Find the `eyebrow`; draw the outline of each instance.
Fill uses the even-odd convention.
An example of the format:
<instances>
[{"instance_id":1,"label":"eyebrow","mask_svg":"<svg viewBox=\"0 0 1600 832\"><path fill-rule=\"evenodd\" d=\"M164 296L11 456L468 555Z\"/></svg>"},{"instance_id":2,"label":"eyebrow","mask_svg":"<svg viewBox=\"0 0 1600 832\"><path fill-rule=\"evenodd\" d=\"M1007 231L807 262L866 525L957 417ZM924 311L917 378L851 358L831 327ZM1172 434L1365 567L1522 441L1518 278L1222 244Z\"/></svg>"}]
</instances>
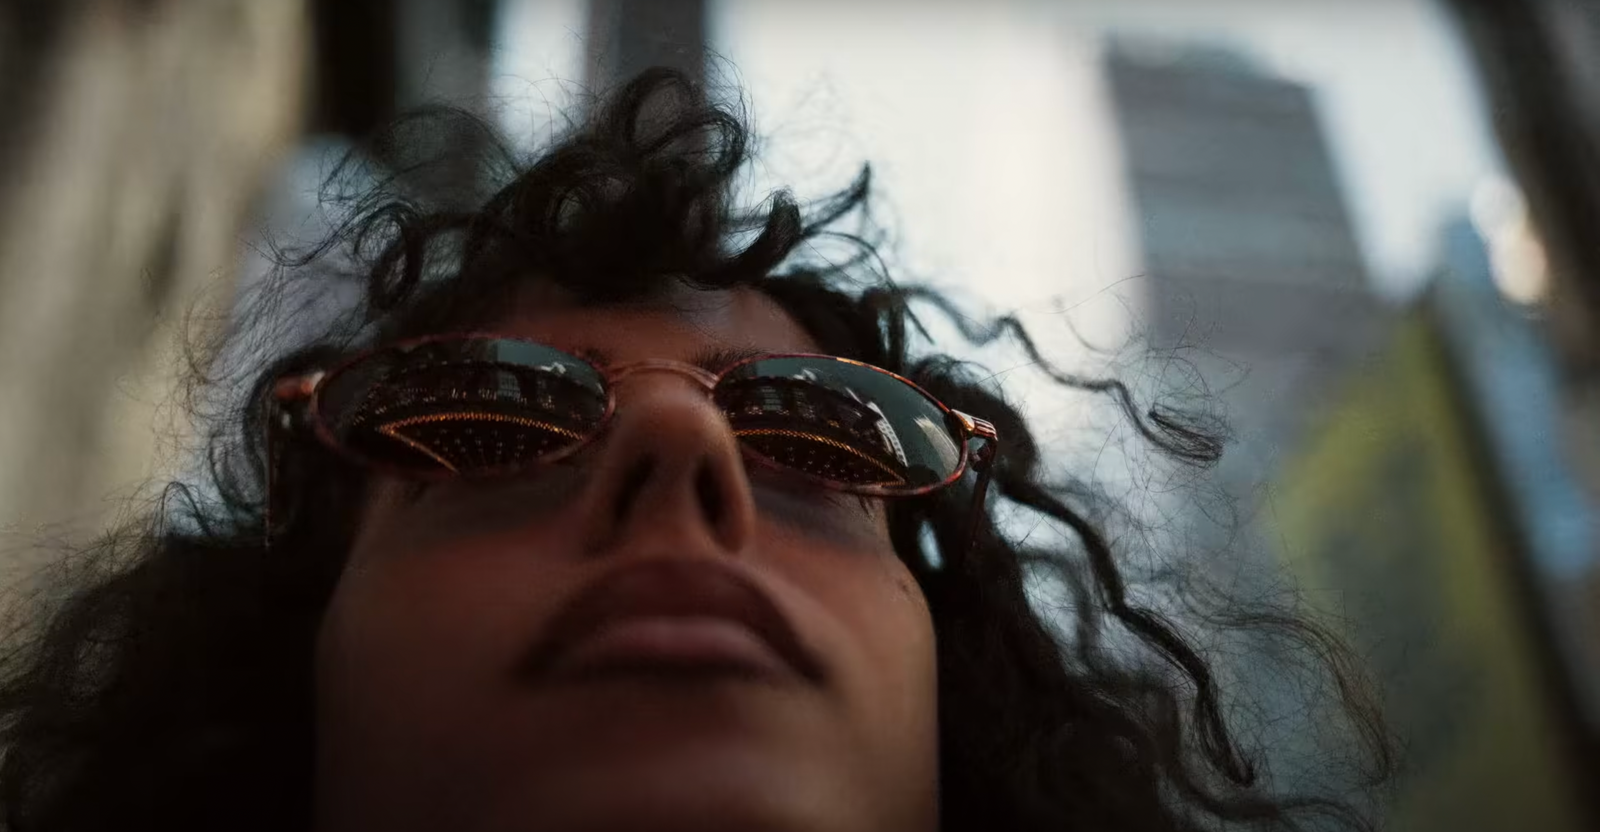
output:
<instances>
[{"instance_id":1,"label":"eyebrow","mask_svg":"<svg viewBox=\"0 0 1600 832\"><path fill-rule=\"evenodd\" d=\"M734 364L748 359L770 354L770 351L748 346L717 346L707 348L697 353L691 358L690 362L712 373L718 373ZM608 366L615 363L611 355L602 349L589 347L569 350L574 354L600 366Z\"/></svg>"},{"instance_id":2,"label":"eyebrow","mask_svg":"<svg viewBox=\"0 0 1600 832\"><path fill-rule=\"evenodd\" d=\"M755 357L771 354L770 351L747 346L737 347L731 345L706 349L698 353L692 358L691 362L713 373L719 373L734 364Z\"/></svg>"}]
</instances>

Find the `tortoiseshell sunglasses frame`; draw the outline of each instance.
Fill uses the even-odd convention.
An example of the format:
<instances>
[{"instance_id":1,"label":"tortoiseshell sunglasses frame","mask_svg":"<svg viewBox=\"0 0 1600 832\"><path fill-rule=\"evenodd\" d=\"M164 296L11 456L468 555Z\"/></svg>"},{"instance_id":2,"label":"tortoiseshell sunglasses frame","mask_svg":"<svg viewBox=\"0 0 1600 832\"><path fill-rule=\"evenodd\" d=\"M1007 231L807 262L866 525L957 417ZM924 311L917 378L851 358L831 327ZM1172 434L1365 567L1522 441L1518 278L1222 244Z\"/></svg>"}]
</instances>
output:
<instances>
[{"instance_id":1,"label":"tortoiseshell sunglasses frame","mask_svg":"<svg viewBox=\"0 0 1600 832\"><path fill-rule=\"evenodd\" d=\"M744 442L737 443L744 458L820 488L859 495L892 498L920 496L943 489L960 480L970 467L978 476L969 519L968 549L979 531L978 513L982 510L999 438L992 423L949 407L908 378L888 370L849 358L813 353L772 353L743 358L714 373L695 365L669 360L648 360L601 366L583 357L531 339L486 332L470 332L413 338L362 352L323 370L314 370L280 378L271 388L275 413L269 414L267 427L266 530L270 542L275 495L273 487L277 463L272 435L289 427L292 408L304 406L306 419L318 440L335 453L359 466L403 478L431 481L459 478L505 476L565 458L588 446L604 433L616 409L616 385L637 372L662 371L688 376L698 382L709 396L724 378L750 363L780 359L805 359L843 363L886 375L914 390L946 415L946 424L959 426L960 435L952 435L961 453L953 472L938 482L909 488L872 485L854 485L820 477L774 461ZM560 353L563 357L593 369L607 396L604 411L590 431L579 441L533 460L464 475L451 472L430 472L380 463L352 451L337 438L322 416L320 395L333 378L381 353L408 351L427 344L486 340L519 342ZM974 438L983 442L976 454L969 447Z\"/></svg>"}]
</instances>

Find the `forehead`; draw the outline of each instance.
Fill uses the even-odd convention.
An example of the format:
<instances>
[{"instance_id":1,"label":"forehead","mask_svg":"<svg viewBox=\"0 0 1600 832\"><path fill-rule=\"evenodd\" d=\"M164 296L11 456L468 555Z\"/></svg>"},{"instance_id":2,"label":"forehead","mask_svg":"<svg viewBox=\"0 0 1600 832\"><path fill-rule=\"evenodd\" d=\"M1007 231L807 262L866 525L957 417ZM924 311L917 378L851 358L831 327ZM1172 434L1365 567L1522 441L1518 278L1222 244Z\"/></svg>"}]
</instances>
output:
<instances>
[{"instance_id":1,"label":"forehead","mask_svg":"<svg viewBox=\"0 0 1600 832\"><path fill-rule=\"evenodd\" d=\"M580 306L558 292L545 289L527 292L494 327L495 332L535 340L564 350L604 355L608 361L627 362L648 359L692 360L713 350L751 350L765 353L820 352L817 342L768 295L746 287L710 291L678 286L649 300L599 306Z\"/></svg>"}]
</instances>

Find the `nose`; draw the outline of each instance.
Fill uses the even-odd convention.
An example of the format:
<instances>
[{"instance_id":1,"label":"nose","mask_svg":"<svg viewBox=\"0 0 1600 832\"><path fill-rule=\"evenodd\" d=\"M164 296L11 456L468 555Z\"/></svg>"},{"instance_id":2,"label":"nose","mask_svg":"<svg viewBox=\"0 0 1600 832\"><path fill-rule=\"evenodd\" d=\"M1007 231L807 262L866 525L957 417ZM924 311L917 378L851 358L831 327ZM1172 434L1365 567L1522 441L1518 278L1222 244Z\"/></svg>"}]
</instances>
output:
<instances>
[{"instance_id":1,"label":"nose","mask_svg":"<svg viewBox=\"0 0 1600 832\"><path fill-rule=\"evenodd\" d=\"M702 384L678 374L650 372L630 376L616 385L617 408L606 434L598 444L593 477L589 478L581 501L586 549L596 551L646 542L653 548L668 548L675 551L713 551L730 554L741 552L752 539L755 522L754 501L736 437Z\"/></svg>"}]
</instances>

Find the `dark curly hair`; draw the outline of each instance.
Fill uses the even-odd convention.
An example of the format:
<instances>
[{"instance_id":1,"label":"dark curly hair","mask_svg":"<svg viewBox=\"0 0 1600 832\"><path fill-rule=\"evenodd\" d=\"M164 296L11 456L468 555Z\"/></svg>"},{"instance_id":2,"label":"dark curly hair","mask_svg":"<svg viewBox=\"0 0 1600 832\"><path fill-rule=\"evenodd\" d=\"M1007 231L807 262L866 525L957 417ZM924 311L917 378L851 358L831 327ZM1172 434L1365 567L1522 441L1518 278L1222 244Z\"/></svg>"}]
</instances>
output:
<instances>
[{"instance_id":1,"label":"dark curly hair","mask_svg":"<svg viewBox=\"0 0 1600 832\"><path fill-rule=\"evenodd\" d=\"M324 195L346 218L326 244L281 255L275 280L250 299L251 318L235 322L227 359L196 375L196 389L215 389L218 374L253 378L230 407L195 406L207 447L204 482L169 485L159 506L61 567L0 665L0 790L5 828L19 832L106 832L119 829L290 831L309 827L312 786L312 645L354 530L363 474L315 443L288 437L270 462L263 437L274 378L396 339L489 320L532 274L597 305L646 296L674 278L702 288L753 287L775 299L829 352L901 372L953 407L991 419L1003 438L977 546L966 552L962 512L938 510L959 495L903 501L890 509L891 539L925 592L935 622L939 676L942 828L950 830L1374 829L1368 807L1343 792L1286 788L1265 773L1231 702L1193 627L1133 601L1091 488L1049 471L1021 415L970 365L945 355L912 355L917 306L950 317L975 344L1009 337L1060 383L1108 396L1145 439L1182 465L1211 466L1224 444L1215 430L1175 409L1140 406L1122 383L1071 376L1048 364L1012 317L974 323L934 290L891 282L874 250L867 169L844 191L807 208L782 191L752 209L735 198L751 145L741 110L669 70L640 75L527 162L497 142L482 122L448 110L409 117L371 145L382 168L354 155L330 177ZM1199 621L1260 630L1310 657L1370 787L1390 770L1389 740L1357 664L1335 636L1291 610L1239 606ZM311 286L361 286L349 312L286 347L284 329L256 325L325 303L304 293ZM996 514L1021 506L1063 525L1076 540L1050 548L1008 537ZM1052 575L1067 592L1062 619L1047 617L1029 601L1030 575ZM286 496L267 547L262 486L270 465ZM385 173L360 191L340 190L356 167ZM510 178L485 189L482 170Z\"/></svg>"}]
</instances>

